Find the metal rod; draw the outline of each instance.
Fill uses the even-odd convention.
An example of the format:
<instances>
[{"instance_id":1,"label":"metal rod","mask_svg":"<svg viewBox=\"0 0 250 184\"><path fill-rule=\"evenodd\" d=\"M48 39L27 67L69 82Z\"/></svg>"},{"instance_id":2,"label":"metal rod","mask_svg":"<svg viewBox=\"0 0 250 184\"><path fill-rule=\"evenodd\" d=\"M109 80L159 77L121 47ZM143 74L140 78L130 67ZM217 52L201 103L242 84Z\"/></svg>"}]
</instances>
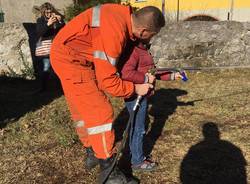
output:
<instances>
[{"instance_id":1,"label":"metal rod","mask_svg":"<svg viewBox=\"0 0 250 184\"><path fill-rule=\"evenodd\" d=\"M250 65L240 66L232 65L230 66L223 66L207 67L169 67L171 68L165 67L159 67L155 69L158 71L169 71L173 70L171 71L186 70L211 70L226 69L249 69L250 67Z\"/></svg>"},{"instance_id":2,"label":"metal rod","mask_svg":"<svg viewBox=\"0 0 250 184\"><path fill-rule=\"evenodd\" d=\"M233 16L234 6L234 0L231 0L231 4L230 13L230 20L232 21L233 20Z\"/></svg>"},{"instance_id":3,"label":"metal rod","mask_svg":"<svg viewBox=\"0 0 250 184\"><path fill-rule=\"evenodd\" d=\"M179 21L179 17L180 5L179 7L180 3L179 0L177 0L177 22Z\"/></svg>"},{"instance_id":4,"label":"metal rod","mask_svg":"<svg viewBox=\"0 0 250 184\"><path fill-rule=\"evenodd\" d=\"M162 0L162 13L165 17L165 0Z\"/></svg>"}]
</instances>

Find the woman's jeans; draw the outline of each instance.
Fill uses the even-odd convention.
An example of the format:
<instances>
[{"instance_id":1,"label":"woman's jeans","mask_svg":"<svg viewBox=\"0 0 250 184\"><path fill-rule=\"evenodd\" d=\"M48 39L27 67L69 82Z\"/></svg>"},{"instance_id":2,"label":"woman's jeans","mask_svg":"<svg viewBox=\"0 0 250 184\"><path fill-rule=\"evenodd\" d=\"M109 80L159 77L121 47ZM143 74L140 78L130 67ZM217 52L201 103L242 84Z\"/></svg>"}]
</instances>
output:
<instances>
[{"instance_id":1,"label":"woman's jeans","mask_svg":"<svg viewBox=\"0 0 250 184\"><path fill-rule=\"evenodd\" d=\"M131 127L130 132L130 139L129 143L131 154L131 164L134 165L142 163L145 158L144 156L143 149L143 142L145 131L145 122L147 110L147 98L142 98L141 102L140 103L140 107L139 107L134 120L133 127ZM133 100L124 102L125 103L130 115L132 113L134 105L135 105L136 99Z\"/></svg>"},{"instance_id":2,"label":"woman's jeans","mask_svg":"<svg viewBox=\"0 0 250 184\"><path fill-rule=\"evenodd\" d=\"M49 75L51 68L50 61L49 57L44 57L38 62L42 62L38 64L40 65L40 67L39 71L39 75L41 88L42 91L46 90L48 83Z\"/></svg>"},{"instance_id":3,"label":"woman's jeans","mask_svg":"<svg viewBox=\"0 0 250 184\"><path fill-rule=\"evenodd\" d=\"M42 72L49 72L50 68L50 59L48 58L42 58L42 63L43 65Z\"/></svg>"}]
</instances>

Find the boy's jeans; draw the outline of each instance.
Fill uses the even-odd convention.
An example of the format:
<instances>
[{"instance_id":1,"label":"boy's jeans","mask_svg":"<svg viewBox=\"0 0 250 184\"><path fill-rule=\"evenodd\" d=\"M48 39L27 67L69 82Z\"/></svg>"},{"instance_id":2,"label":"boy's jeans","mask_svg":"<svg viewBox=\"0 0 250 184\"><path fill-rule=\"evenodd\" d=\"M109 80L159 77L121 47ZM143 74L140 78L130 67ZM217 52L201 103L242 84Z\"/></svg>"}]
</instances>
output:
<instances>
[{"instance_id":1,"label":"boy's jeans","mask_svg":"<svg viewBox=\"0 0 250 184\"><path fill-rule=\"evenodd\" d=\"M147 98L142 98L141 103L140 101L140 106L136 114L136 116L133 125L135 126L130 128L130 139L129 144L131 152L132 157L131 160L131 164L134 165L141 164L143 161L145 157L144 158L143 147L143 142L145 131L145 122L147 110ZM134 105L135 105L136 99L133 99L135 100L125 102L125 103L130 115L132 113ZM133 136L131 139L132 133L133 130Z\"/></svg>"}]
</instances>

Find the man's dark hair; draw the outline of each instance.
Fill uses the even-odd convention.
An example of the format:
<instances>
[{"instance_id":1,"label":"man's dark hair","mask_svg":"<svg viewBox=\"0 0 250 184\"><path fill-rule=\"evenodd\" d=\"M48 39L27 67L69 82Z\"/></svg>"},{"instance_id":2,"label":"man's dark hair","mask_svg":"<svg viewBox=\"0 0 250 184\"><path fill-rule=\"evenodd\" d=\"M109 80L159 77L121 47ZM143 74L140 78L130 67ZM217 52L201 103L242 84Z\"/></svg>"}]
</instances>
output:
<instances>
[{"instance_id":1,"label":"man's dark hair","mask_svg":"<svg viewBox=\"0 0 250 184\"><path fill-rule=\"evenodd\" d=\"M156 7L152 6L147 6L140 9L134 13L134 18L135 22L137 25L141 25L146 27L152 31L156 31L165 26L165 20L164 16L160 10Z\"/></svg>"}]
</instances>

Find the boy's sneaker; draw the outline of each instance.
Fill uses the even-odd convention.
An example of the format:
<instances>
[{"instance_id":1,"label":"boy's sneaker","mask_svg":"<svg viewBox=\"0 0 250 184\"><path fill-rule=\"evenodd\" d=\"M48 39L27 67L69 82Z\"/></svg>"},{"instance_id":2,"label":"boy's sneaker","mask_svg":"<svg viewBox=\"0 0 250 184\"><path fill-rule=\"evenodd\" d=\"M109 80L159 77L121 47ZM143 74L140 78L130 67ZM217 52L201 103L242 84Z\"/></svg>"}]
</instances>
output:
<instances>
[{"instance_id":1,"label":"boy's sneaker","mask_svg":"<svg viewBox=\"0 0 250 184\"><path fill-rule=\"evenodd\" d=\"M146 158L142 163L134 165L132 165L132 170L135 171L153 171L157 169L158 165L156 162L154 162L148 158Z\"/></svg>"}]
</instances>

